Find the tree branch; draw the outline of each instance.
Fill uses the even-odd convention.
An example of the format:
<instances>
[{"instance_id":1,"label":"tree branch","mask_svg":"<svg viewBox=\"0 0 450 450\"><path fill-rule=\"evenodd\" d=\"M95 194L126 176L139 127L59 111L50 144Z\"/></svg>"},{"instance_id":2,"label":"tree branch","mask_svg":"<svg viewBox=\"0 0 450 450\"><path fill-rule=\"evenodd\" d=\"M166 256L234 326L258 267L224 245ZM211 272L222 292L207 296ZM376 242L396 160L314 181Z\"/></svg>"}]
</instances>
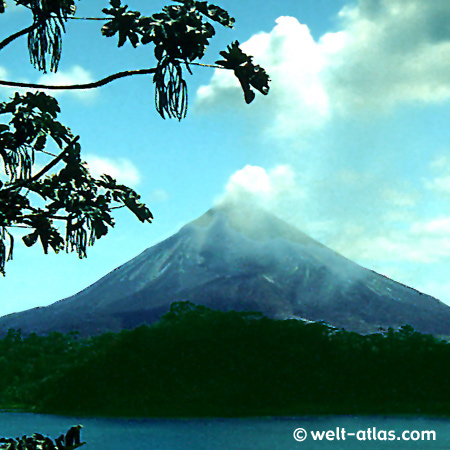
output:
<instances>
[{"instance_id":1,"label":"tree branch","mask_svg":"<svg viewBox=\"0 0 450 450\"><path fill-rule=\"evenodd\" d=\"M26 88L37 89L60 90L79 90L96 88L107 84L117 79L135 75L151 74L156 72L157 68L152 68L148 69L144 69L125 71L116 73L97 81L83 84L67 85L50 85L16 82L12 81L0 80L0 85L4 86ZM227 70L225 67L212 64L206 64L191 62L187 63L184 61L180 61L187 65L194 65L204 67L223 69Z\"/></svg>"},{"instance_id":2,"label":"tree branch","mask_svg":"<svg viewBox=\"0 0 450 450\"><path fill-rule=\"evenodd\" d=\"M35 22L35 23L26 28L23 29L11 35L5 39L1 42L0 43L0 51L14 40L34 30L39 24L39 22Z\"/></svg>"},{"instance_id":3,"label":"tree branch","mask_svg":"<svg viewBox=\"0 0 450 450\"><path fill-rule=\"evenodd\" d=\"M0 50L1 50L13 41L18 38L32 31L39 26L39 22L36 22L31 25L11 35L2 41L0 43ZM89 20L100 21L111 20L106 17L104 18L84 17L73 17L69 16L68 19L79 20ZM56 15L51 17L57 17Z\"/></svg>"},{"instance_id":4,"label":"tree branch","mask_svg":"<svg viewBox=\"0 0 450 450\"><path fill-rule=\"evenodd\" d=\"M17 222L22 221L25 219L33 219L33 218L38 216L38 214L25 214L21 216L17 216L15 219ZM57 220L63 220L67 221L71 218L69 216L49 215L48 214L47 218ZM48 211L42 211L43 214L48 213ZM9 226L11 225L6 225Z\"/></svg>"},{"instance_id":5,"label":"tree branch","mask_svg":"<svg viewBox=\"0 0 450 450\"><path fill-rule=\"evenodd\" d=\"M215 68L219 69L223 69L228 70L228 69L220 65L214 64L206 64L194 62L191 62L187 63L183 61L186 65L194 65L204 67Z\"/></svg>"},{"instance_id":6,"label":"tree branch","mask_svg":"<svg viewBox=\"0 0 450 450\"><path fill-rule=\"evenodd\" d=\"M66 147L60 154L46 165L40 171L30 178L26 180L23 180L27 183L32 182L37 180L57 164L62 160L66 153L69 149L69 147Z\"/></svg>"},{"instance_id":7,"label":"tree branch","mask_svg":"<svg viewBox=\"0 0 450 450\"><path fill-rule=\"evenodd\" d=\"M74 20L83 20L100 21L104 21L111 20L111 18L109 17L100 18L96 17L82 17L68 16L67 19Z\"/></svg>"},{"instance_id":8,"label":"tree branch","mask_svg":"<svg viewBox=\"0 0 450 450\"><path fill-rule=\"evenodd\" d=\"M31 177L27 179L21 179L14 183L10 185L6 185L2 187L1 191L10 191L16 189L21 188L32 182L37 180L57 164L62 160L66 153L70 149L67 146L62 152L51 161L37 173ZM72 141L64 141L68 144ZM80 138L78 136L74 139Z\"/></svg>"},{"instance_id":9,"label":"tree branch","mask_svg":"<svg viewBox=\"0 0 450 450\"><path fill-rule=\"evenodd\" d=\"M1 80L0 81L0 85L12 87L16 87L36 89L63 90L79 90L96 88L107 84L117 79L135 75L151 74L156 72L155 67L150 69L144 69L134 70L119 72L94 82L82 84L68 85L48 85L29 83L25 83Z\"/></svg>"}]
</instances>

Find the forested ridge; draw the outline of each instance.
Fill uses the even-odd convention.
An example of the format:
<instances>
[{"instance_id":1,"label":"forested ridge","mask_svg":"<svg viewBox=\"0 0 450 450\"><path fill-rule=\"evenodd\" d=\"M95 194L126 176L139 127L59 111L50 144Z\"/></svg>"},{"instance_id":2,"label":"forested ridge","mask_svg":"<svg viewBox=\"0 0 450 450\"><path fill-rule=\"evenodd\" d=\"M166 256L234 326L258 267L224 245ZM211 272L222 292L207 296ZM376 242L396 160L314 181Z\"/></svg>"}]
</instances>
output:
<instances>
[{"instance_id":1,"label":"forested ridge","mask_svg":"<svg viewBox=\"0 0 450 450\"><path fill-rule=\"evenodd\" d=\"M81 339L74 333L64 335L56 332L45 336L30 335L24 338L19 331L11 330L0 342L0 357L2 372L0 379L0 406L4 408L21 408L37 412L85 415L137 416L221 416L374 413L411 413L450 414L450 346L448 342L415 331L407 325L396 331L391 329L365 336L332 328L323 323L307 323L296 320L274 320L252 312L221 312L188 302L173 303L171 309L157 324Z\"/></svg>"}]
</instances>

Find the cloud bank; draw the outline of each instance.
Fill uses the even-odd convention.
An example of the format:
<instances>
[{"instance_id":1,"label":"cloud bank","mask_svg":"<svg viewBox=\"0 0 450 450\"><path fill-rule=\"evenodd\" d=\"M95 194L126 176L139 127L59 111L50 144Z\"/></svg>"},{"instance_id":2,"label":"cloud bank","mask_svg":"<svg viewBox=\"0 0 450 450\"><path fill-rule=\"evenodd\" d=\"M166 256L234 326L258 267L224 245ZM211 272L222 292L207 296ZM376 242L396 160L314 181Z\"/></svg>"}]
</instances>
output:
<instances>
[{"instance_id":1,"label":"cloud bank","mask_svg":"<svg viewBox=\"0 0 450 450\"><path fill-rule=\"evenodd\" d=\"M271 93L268 98L258 102L258 107L272 118L272 126L279 137L322 126L334 115L358 114L362 111L387 110L405 103L417 102L425 104L445 101L450 98L450 35L448 24L450 20L450 3L446 0L360 0L356 5L344 7L339 14L340 30L323 35L318 41L314 40L308 27L293 17L279 17L273 30L269 33L260 33L252 37L242 45L243 50L255 56L257 63L264 67L271 76ZM238 82L232 74L222 70L216 70L209 84L198 89L197 96L197 105L205 108L217 104L224 105L232 103L233 108L242 108L241 94Z\"/></svg>"},{"instance_id":2,"label":"cloud bank","mask_svg":"<svg viewBox=\"0 0 450 450\"><path fill-rule=\"evenodd\" d=\"M110 175L121 183L128 185L135 188L141 182L141 175L138 169L129 159L123 158L115 158L101 157L92 153L88 153L83 156L88 165L90 171L93 176L98 177L104 174Z\"/></svg>"},{"instance_id":3,"label":"cloud bank","mask_svg":"<svg viewBox=\"0 0 450 450\"><path fill-rule=\"evenodd\" d=\"M351 110L370 107L389 108L405 102L439 102L450 98L450 31L448 25L450 18L450 3L443 0L360 0L356 6L344 8L339 14L343 28L342 32L326 34L320 41L324 49L329 47L328 43L337 40L341 41L338 50L329 54L324 81L337 106L344 110Z\"/></svg>"}]
</instances>

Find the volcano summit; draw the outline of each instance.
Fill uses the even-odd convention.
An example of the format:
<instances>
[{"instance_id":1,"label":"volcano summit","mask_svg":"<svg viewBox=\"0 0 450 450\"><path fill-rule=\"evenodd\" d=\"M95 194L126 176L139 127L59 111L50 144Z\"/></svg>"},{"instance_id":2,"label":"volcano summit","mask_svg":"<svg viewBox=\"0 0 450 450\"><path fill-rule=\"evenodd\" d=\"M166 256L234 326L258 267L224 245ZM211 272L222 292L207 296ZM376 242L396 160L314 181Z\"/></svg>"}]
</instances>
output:
<instances>
[{"instance_id":1,"label":"volcano summit","mask_svg":"<svg viewBox=\"0 0 450 450\"><path fill-rule=\"evenodd\" d=\"M68 332L77 329L83 336L135 327L141 324L155 322L169 309L172 302L186 300L220 310L259 311L270 317L283 319L290 318L314 321L322 320L335 327L363 333L375 332L379 329L410 324L418 331L450 336L450 307L432 297L419 292L356 264L319 243L295 228L266 211L255 207L245 208L230 204L222 204L181 228L178 233L151 247L77 294L46 307L32 309L0 318L0 330L2 334L9 328L21 329L24 334L34 332L42 334L54 331Z\"/></svg>"}]
</instances>

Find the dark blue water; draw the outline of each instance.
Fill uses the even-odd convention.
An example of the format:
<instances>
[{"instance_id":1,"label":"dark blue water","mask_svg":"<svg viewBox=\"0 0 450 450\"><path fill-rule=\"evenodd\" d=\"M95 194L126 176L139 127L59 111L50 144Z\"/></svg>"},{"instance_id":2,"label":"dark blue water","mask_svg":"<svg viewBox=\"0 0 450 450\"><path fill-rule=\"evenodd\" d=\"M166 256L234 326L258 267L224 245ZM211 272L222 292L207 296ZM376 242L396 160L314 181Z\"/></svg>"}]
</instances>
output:
<instances>
[{"instance_id":1,"label":"dark blue water","mask_svg":"<svg viewBox=\"0 0 450 450\"><path fill-rule=\"evenodd\" d=\"M336 450L393 449L411 450L418 449L439 449L446 450L450 448L450 419L384 417L374 416L360 417L344 416L268 419L200 419L178 420L150 419L135 420L83 418L17 413L0 413L0 436L11 437L30 435L34 432L39 432L54 438L65 432L71 426L79 423L83 424L82 437L87 443L83 450L225 450L244 449L255 450L332 449ZM395 431L398 438L406 430L418 430L411 437L418 437L422 430L434 431L437 439L433 441L423 440L379 440L389 436L388 431ZM311 436L311 431L330 431L329 435L330 439L337 430L341 438L344 427L347 439L314 441ZM298 443L293 436L294 430L301 427L307 431L307 439ZM355 436L348 436L347 433L359 433L360 440ZM374 433L381 439L373 440Z\"/></svg>"}]
</instances>

